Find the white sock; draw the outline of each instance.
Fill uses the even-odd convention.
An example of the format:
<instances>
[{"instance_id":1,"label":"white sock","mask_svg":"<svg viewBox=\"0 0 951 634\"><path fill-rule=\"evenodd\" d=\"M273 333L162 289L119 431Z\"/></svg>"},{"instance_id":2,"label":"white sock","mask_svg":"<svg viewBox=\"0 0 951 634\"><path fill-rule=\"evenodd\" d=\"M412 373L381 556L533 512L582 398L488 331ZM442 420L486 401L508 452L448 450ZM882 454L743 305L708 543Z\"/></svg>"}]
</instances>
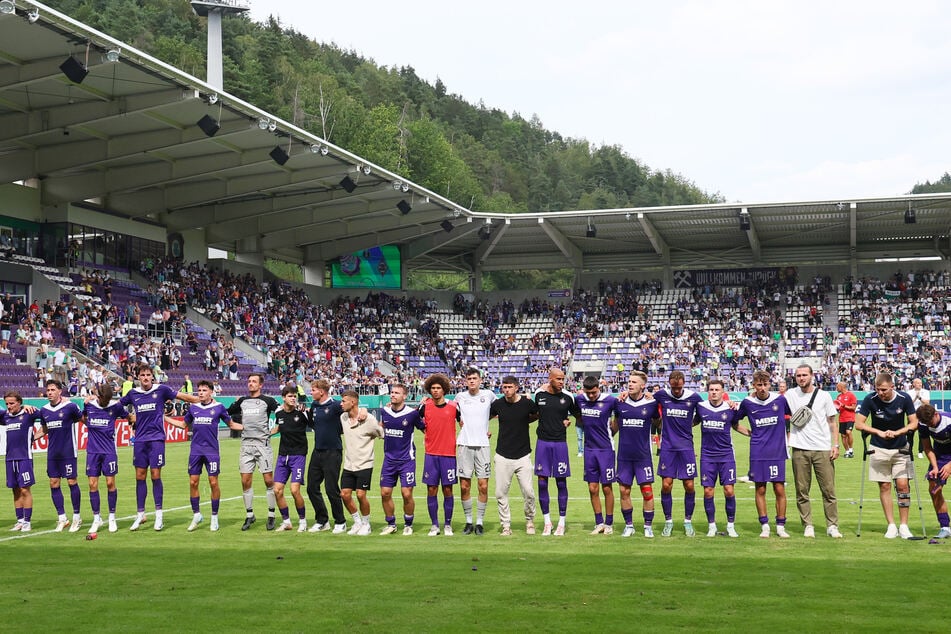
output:
<instances>
[{"instance_id":1,"label":"white sock","mask_svg":"<svg viewBox=\"0 0 951 634\"><path fill-rule=\"evenodd\" d=\"M155 517L156 521L161 522L163 519L163 511L160 509L156 509L155 513Z\"/></svg>"},{"instance_id":2,"label":"white sock","mask_svg":"<svg viewBox=\"0 0 951 634\"><path fill-rule=\"evenodd\" d=\"M472 515L472 510L473 506L471 498L467 500L462 500L462 504L463 510L465 517L465 521L467 524L471 524L473 520Z\"/></svg>"},{"instance_id":3,"label":"white sock","mask_svg":"<svg viewBox=\"0 0 951 634\"><path fill-rule=\"evenodd\" d=\"M543 519L545 524L551 524L551 517L550 513L546 513L544 514L543 515Z\"/></svg>"},{"instance_id":4,"label":"white sock","mask_svg":"<svg viewBox=\"0 0 951 634\"><path fill-rule=\"evenodd\" d=\"M564 527L566 522L566 517L564 516L559 516L558 525Z\"/></svg>"},{"instance_id":5,"label":"white sock","mask_svg":"<svg viewBox=\"0 0 951 634\"><path fill-rule=\"evenodd\" d=\"M361 520L363 524L368 525L370 524L370 515L361 515Z\"/></svg>"},{"instance_id":6,"label":"white sock","mask_svg":"<svg viewBox=\"0 0 951 634\"><path fill-rule=\"evenodd\" d=\"M477 518L476 523L482 526L487 506L487 502L477 501Z\"/></svg>"},{"instance_id":7,"label":"white sock","mask_svg":"<svg viewBox=\"0 0 951 634\"><path fill-rule=\"evenodd\" d=\"M111 522L111 520L115 520L115 513L110 512L108 515L108 518Z\"/></svg>"},{"instance_id":8,"label":"white sock","mask_svg":"<svg viewBox=\"0 0 951 634\"><path fill-rule=\"evenodd\" d=\"M73 521L81 521L81 518L80 514L76 513L74 513L73 516Z\"/></svg>"},{"instance_id":9,"label":"white sock","mask_svg":"<svg viewBox=\"0 0 951 634\"><path fill-rule=\"evenodd\" d=\"M253 497L254 499L253 487L244 490L242 494L244 503L249 517L253 514Z\"/></svg>"},{"instance_id":10,"label":"white sock","mask_svg":"<svg viewBox=\"0 0 951 634\"><path fill-rule=\"evenodd\" d=\"M354 523L357 524L361 523L361 516L359 512L359 511L352 513L352 518Z\"/></svg>"},{"instance_id":11,"label":"white sock","mask_svg":"<svg viewBox=\"0 0 951 634\"><path fill-rule=\"evenodd\" d=\"M276 499L273 490L273 486L267 488L266 493L266 497L268 509L268 517L275 517L275 513Z\"/></svg>"}]
</instances>

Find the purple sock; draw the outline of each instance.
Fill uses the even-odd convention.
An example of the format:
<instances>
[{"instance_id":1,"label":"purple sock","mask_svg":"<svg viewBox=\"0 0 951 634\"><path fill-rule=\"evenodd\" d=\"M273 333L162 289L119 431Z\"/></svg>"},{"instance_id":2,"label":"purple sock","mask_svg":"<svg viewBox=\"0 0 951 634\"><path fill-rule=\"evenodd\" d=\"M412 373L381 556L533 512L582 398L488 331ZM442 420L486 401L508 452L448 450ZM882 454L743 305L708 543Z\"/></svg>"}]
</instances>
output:
<instances>
[{"instance_id":1,"label":"purple sock","mask_svg":"<svg viewBox=\"0 0 951 634\"><path fill-rule=\"evenodd\" d=\"M949 527L949 513L937 513L937 517L939 524L939 526L945 528Z\"/></svg>"},{"instance_id":2,"label":"purple sock","mask_svg":"<svg viewBox=\"0 0 951 634\"><path fill-rule=\"evenodd\" d=\"M654 518L654 511L644 511L643 514L644 522L645 526L651 526Z\"/></svg>"},{"instance_id":3,"label":"purple sock","mask_svg":"<svg viewBox=\"0 0 951 634\"><path fill-rule=\"evenodd\" d=\"M661 492L661 500L662 508L665 518L665 520L670 521L672 520L672 493L667 493Z\"/></svg>"},{"instance_id":4,"label":"purple sock","mask_svg":"<svg viewBox=\"0 0 951 634\"><path fill-rule=\"evenodd\" d=\"M199 496L190 497L190 502L191 508L193 513L199 513L199 508L200 498Z\"/></svg>"},{"instance_id":5,"label":"purple sock","mask_svg":"<svg viewBox=\"0 0 951 634\"><path fill-rule=\"evenodd\" d=\"M31 522L32 512L32 508L24 508L23 511L23 516L24 522L28 522L27 523Z\"/></svg>"},{"instance_id":6,"label":"purple sock","mask_svg":"<svg viewBox=\"0 0 951 634\"><path fill-rule=\"evenodd\" d=\"M145 480L136 480L136 494L137 510L140 514L145 512L145 504L147 496L147 486Z\"/></svg>"},{"instance_id":7,"label":"purple sock","mask_svg":"<svg viewBox=\"0 0 951 634\"><path fill-rule=\"evenodd\" d=\"M538 478L538 492L539 490L538 500L540 509L543 514L548 514L550 511L550 505L549 482L548 478Z\"/></svg>"},{"instance_id":8,"label":"purple sock","mask_svg":"<svg viewBox=\"0 0 951 634\"><path fill-rule=\"evenodd\" d=\"M70 492L70 496L73 509L73 513L77 515L80 513L81 501L81 491L78 483L68 485Z\"/></svg>"},{"instance_id":9,"label":"purple sock","mask_svg":"<svg viewBox=\"0 0 951 634\"><path fill-rule=\"evenodd\" d=\"M433 525L438 525L438 498L434 495L432 496L427 496L427 505L429 513L430 518Z\"/></svg>"},{"instance_id":10,"label":"purple sock","mask_svg":"<svg viewBox=\"0 0 951 634\"><path fill-rule=\"evenodd\" d=\"M395 526L396 522L396 518L395 515L393 516L385 516L385 521L387 525Z\"/></svg>"},{"instance_id":11,"label":"purple sock","mask_svg":"<svg viewBox=\"0 0 951 634\"><path fill-rule=\"evenodd\" d=\"M704 497L703 500L704 508L706 515L708 523L715 523L715 501L713 497Z\"/></svg>"},{"instance_id":12,"label":"purple sock","mask_svg":"<svg viewBox=\"0 0 951 634\"><path fill-rule=\"evenodd\" d=\"M595 525L600 525L604 523L604 518L602 514L603 513L595 513L594 516L595 521Z\"/></svg>"},{"instance_id":13,"label":"purple sock","mask_svg":"<svg viewBox=\"0 0 951 634\"><path fill-rule=\"evenodd\" d=\"M444 498L443 503L443 507L445 518L445 524L450 526L452 518L454 506L454 496L449 496Z\"/></svg>"},{"instance_id":14,"label":"purple sock","mask_svg":"<svg viewBox=\"0 0 951 634\"><path fill-rule=\"evenodd\" d=\"M109 512L114 514L116 510L117 500L117 490L107 491L107 498L108 508Z\"/></svg>"},{"instance_id":15,"label":"purple sock","mask_svg":"<svg viewBox=\"0 0 951 634\"><path fill-rule=\"evenodd\" d=\"M212 498L211 503L212 514L217 515L219 510L220 504L220 499L216 498Z\"/></svg>"},{"instance_id":16,"label":"purple sock","mask_svg":"<svg viewBox=\"0 0 951 634\"><path fill-rule=\"evenodd\" d=\"M685 520L691 520L695 509L695 492L691 492L689 493L685 493L684 501L685 505Z\"/></svg>"},{"instance_id":17,"label":"purple sock","mask_svg":"<svg viewBox=\"0 0 951 634\"><path fill-rule=\"evenodd\" d=\"M24 516L24 509L18 506L15 510L16 518L18 521L23 520Z\"/></svg>"},{"instance_id":18,"label":"purple sock","mask_svg":"<svg viewBox=\"0 0 951 634\"><path fill-rule=\"evenodd\" d=\"M302 506L303 507L296 507L297 512L298 514L298 518L301 520L305 519L306 515L306 507Z\"/></svg>"},{"instance_id":19,"label":"purple sock","mask_svg":"<svg viewBox=\"0 0 951 634\"><path fill-rule=\"evenodd\" d=\"M622 515L626 525L633 525L633 509L622 509Z\"/></svg>"},{"instance_id":20,"label":"purple sock","mask_svg":"<svg viewBox=\"0 0 951 634\"><path fill-rule=\"evenodd\" d=\"M287 520L289 520L289 507L282 507L284 508L280 508L280 512L282 519Z\"/></svg>"},{"instance_id":21,"label":"purple sock","mask_svg":"<svg viewBox=\"0 0 951 634\"><path fill-rule=\"evenodd\" d=\"M405 526L412 526L413 524L414 519L414 515L405 515L404 513L404 522Z\"/></svg>"},{"instance_id":22,"label":"purple sock","mask_svg":"<svg viewBox=\"0 0 951 634\"><path fill-rule=\"evenodd\" d=\"M89 497L91 509L94 515L100 515L100 493L97 491L89 491Z\"/></svg>"},{"instance_id":23,"label":"purple sock","mask_svg":"<svg viewBox=\"0 0 951 634\"><path fill-rule=\"evenodd\" d=\"M61 516L65 515L64 501L64 497L61 488L57 487L51 489L51 496L54 507L58 515Z\"/></svg>"},{"instance_id":24,"label":"purple sock","mask_svg":"<svg viewBox=\"0 0 951 634\"><path fill-rule=\"evenodd\" d=\"M556 483L558 494L557 499L558 497L559 517L565 517L567 512L568 498L568 493L567 478L556 478Z\"/></svg>"},{"instance_id":25,"label":"purple sock","mask_svg":"<svg viewBox=\"0 0 951 634\"><path fill-rule=\"evenodd\" d=\"M782 516L776 516L776 518L775 518L777 526L785 526L786 521L786 517Z\"/></svg>"},{"instance_id":26,"label":"purple sock","mask_svg":"<svg viewBox=\"0 0 951 634\"><path fill-rule=\"evenodd\" d=\"M725 504L727 519L727 521L731 523L734 522L736 513L736 500L735 496L726 497Z\"/></svg>"},{"instance_id":27,"label":"purple sock","mask_svg":"<svg viewBox=\"0 0 951 634\"><path fill-rule=\"evenodd\" d=\"M765 525L768 524L768 516L764 515L765 516L759 516L759 521L761 525Z\"/></svg>"},{"instance_id":28,"label":"purple sock","mask_svg":"<svg viewBox=\"0 0 951 634\"><path fill-rule=\"evenodd\" d=\"M152 490L156 510L161 510L163 505L163 500L164 490L161 478L152 479Z\"/></svg>"},{"instance_id":29,"label":"purple sock","mask_svg":"<svg viewBox=\"0 0 951 634\"><path fill-rule=\"evenodd\" d=\"M613 526L614 517L613 514L606 514L605 517L605 525L608 526Z\"/></svg>"}]
</instances>

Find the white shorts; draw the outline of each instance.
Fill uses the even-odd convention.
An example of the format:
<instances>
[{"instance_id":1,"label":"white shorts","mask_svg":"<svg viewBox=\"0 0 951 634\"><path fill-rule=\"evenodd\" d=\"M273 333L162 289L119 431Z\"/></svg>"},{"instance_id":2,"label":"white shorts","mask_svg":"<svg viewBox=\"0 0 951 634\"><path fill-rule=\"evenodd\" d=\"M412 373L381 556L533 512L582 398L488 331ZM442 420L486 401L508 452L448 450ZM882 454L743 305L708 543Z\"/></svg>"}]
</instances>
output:
<instances>
[{"instance_id":1,"label":"white shorts","mask_svg":"<svg viewBox=\"0 0 951 634\"><path fill-rule=\"evenodd\" d=\"M884 449L876 447L869 457L869 480L876 482L890 482L895 479L905 479L910 478L911 456L907 454L902 454L896 449Z\"/></svg>"},{"instance_id":2,"label":"white shorts","mask_svg":"<svg viewBox=\"0 0 951 634\"><path fill-rule=\"evenodd\" d=\"M274 469L274 465L273 452L269 443L257 441L244 441L241 445L239 459L239 473L253 473L256 467L262 473L273 473Z\"/></svg>"},{"instance_id":3,"label":"white shorts","mask_svg":"<svg viewBox=\"0 0 951 634\"><path fill-rule=\"evenodd\" d=\"M491 470L490 455L489 446L471 446L457 445L457 475L459 478L470 479L474 476L478 479L489 479Z\"/></svg>"}]
</instances>

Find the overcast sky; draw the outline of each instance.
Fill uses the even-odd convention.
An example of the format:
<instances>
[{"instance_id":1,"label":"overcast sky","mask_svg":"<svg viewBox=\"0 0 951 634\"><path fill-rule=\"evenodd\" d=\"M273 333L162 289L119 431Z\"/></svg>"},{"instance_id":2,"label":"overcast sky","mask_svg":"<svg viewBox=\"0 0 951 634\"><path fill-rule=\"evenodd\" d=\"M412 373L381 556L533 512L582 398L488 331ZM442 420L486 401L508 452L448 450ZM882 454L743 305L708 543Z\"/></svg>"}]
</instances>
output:
<instances>
[{"instance_id":1,"label":"overcast sky","mask_svg":"<svg viewBox=\"0 0 951 634\"><path fill-rule=\"evenodd\" d=\"M429 83L440 77L452 94L529 118L536 113L548 129L598 144L616 144L654 169L670 169L684 175L709 192L720 192L729 201L788 201L902 194L919 181L936 179L951 168L951 46L947 4L936 0L882 1L676 0L649 2L641 0L593 2L486 0L476 3L416 0L400 3L371 0L330 4L311 0L251 0L252 20L276 15L283 24L309 36L354 50L382 66L411 66Z\"/></svg>"}]
</instances>

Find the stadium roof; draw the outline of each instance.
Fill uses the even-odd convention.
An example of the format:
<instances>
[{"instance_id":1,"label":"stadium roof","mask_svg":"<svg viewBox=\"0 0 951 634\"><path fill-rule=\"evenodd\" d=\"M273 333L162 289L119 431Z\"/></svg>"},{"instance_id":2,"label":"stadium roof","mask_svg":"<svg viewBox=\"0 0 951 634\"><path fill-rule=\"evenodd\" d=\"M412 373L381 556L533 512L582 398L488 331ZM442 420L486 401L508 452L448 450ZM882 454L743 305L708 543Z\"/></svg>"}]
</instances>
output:
<instances>
[{"instance_id":1,"label":"stadium roof","mask_svg":"<svg viewBox=\"0 0 951 634\"><path fill-rule=\"evenodd\" d=\"M171 231L204 228L208 246L299 262L325 261L372 245L399 244L408 267L453 270L574 267L589 270L631 270L850 262L882 257L934 256L951 251L946 239L951 228L951 194L764 204L730 204L502 215L476 213L324 140L39 3L17 0L16 14L0 15L0 182L27 181L40 187L42 205L94 200L111 213L161 223ZM77 74L71 82L61 68L68 57L79 62ZM211 137L197 123L207 115L219 128ZM740 216L748 213L750 231L740 231ZM907 210L914 209L916 223L905 223ZM411 207L407 214L397 207L401 200ZM449 233L442 228L447 220L454 225Z\"/></svg>"}]
</instances>

